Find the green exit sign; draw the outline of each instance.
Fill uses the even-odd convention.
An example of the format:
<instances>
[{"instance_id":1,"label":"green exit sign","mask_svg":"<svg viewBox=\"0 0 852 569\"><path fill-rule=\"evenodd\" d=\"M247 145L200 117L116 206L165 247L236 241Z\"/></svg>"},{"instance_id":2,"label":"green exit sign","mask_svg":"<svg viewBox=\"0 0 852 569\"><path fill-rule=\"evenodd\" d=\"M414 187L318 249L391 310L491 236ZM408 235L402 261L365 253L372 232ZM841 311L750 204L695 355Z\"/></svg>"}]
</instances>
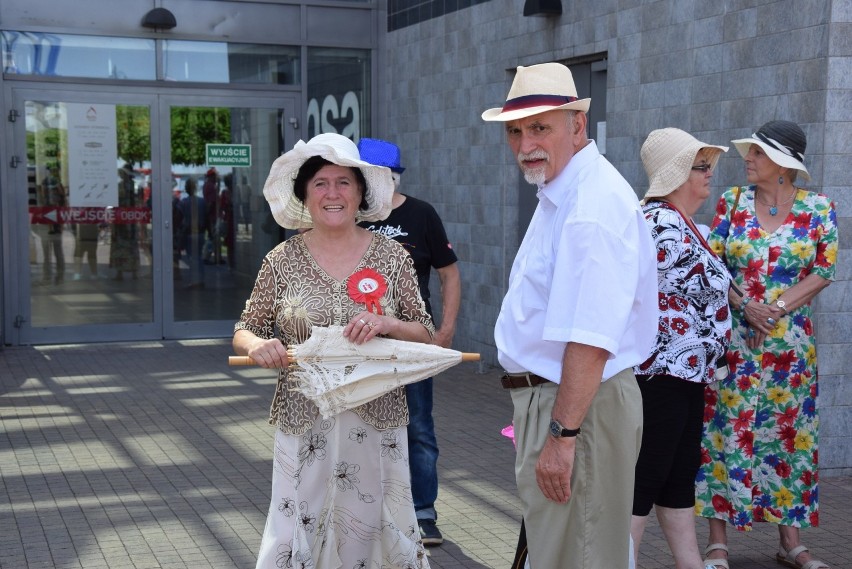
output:
<instances>
[{"instance_id":1,"label":"green exit sign","mask_svg":"<svg viewBox=\"0 0 852 569\"><path fill-rule=\"evenodd\" d=\"M251 166L251 146L248 144L206 144L206 161L208 166L218 166L247 167Z\"/></svg>"}]
</instances>

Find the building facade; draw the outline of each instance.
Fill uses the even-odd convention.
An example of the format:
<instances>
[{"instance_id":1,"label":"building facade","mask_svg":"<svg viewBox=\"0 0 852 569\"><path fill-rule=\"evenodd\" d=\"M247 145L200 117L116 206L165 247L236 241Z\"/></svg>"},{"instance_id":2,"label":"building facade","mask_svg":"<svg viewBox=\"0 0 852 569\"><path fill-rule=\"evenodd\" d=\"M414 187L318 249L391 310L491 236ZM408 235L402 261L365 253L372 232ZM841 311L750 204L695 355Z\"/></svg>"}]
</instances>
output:
<instances>
[{"instance_id":1,"label":"building facade","mask_svg":"<svg viewBox=\"0 0 852 569\"><path fill-rule=\"evenodd\" d=\"M820 294L815 303L820 378L821 468L824 474L852 473L852 425L850 278L850 217L852 205L847 167L852 155L852 10L850 2L822 0L800 3L791 1L594 0L562 1L563 14L525 17L523 9L544 10L554 2L494 0L479 3L389 2L388 32L381 49L389 75L387 131L401 144L406 163L405 190L432 202L440 212L462 263L463 300L456 338L459 350L482 352L489 365L497 365L492 332L513 259L535 201L535 190L521 179L499 125L483 123L480 112L504 103L516 66L559 60L572 68L580 97L591 96L590 134L641 196L648 185L639 157L640 144L653 128L677 126L710 143L730 145L729 140L749 135L767 120L782 118L800 123L808 136L807 165L813 177L807 187L832 197L839 217L840 241L836 282ZM741 157L733 149L721 160L713 181L714 193L696 217L707 224L722 187L745 183Z\"/></svg>"}]
</instances>

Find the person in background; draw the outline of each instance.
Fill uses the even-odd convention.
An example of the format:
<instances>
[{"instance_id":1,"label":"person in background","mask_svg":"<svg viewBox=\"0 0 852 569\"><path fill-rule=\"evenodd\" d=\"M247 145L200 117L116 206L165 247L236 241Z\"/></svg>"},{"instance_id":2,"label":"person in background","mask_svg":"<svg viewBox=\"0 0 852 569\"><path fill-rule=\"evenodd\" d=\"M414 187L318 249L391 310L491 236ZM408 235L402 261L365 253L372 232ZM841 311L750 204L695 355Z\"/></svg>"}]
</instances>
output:
<instances>
[{"instance_id":1,"label":"person in background","mask_svg":"<svg viewBox=\"0 0 852 569\"><path fill-rule=\"evenodd\" d=\"M115 270L114 281L123 281L125 272L130 273L132 280L137 280L140 261L138 223L128 223L118 220L112 224L109 257L109 267ZM125 163L118 171L119 176L118 195L118 209L126 208L131 209L137 207L140 198L138 198L134 172L131 163Z\"/></svg>"},{"instance_id":2,"label":"person in background","mask_svg":"<svg viewBox=\"0 0 852 569\"><path fill-rule=\"evenodd\" d=\"M709 196L713 169L728 147L705 144L677 127L651 131L642 146L640 155L649 180L649 187L643 199L643 210L657 249L657 267L659 323L655 346L649 357L633 369L642 395L643 413L642 445L636 465L631 532L636 560L652 506L669 545L676 569L701 569L705 567L698 546L695 527L695 478L700 465L705 386L717 381L717 371L726 372L727 365L717 368L717 362L723 362L731 332L730 315L727 302L731 279L723 260L713 252L692 218Z\"/></svg>"},{"instance_id":3,"label":"person in background","mask_svg":"<svg viewBox=\"0 0 852 569\"><path fill-rule=\"evenodd\" d=\"M171 202L172 228L172 258L173 280L178 281L182 280L180 268L180 262L181 252L184 246L183 237L183 215L181 211L181 200L179 193L173 191Z\"/></svg>"},{"instance_id":4,"label":"person in background","mask_svg":"<svg viewBox=\"0 0 852 569\"><path fill-rule=\"evenodd\" d=\"M187 196L183 197L178 206L181 222L181 248L186 251L189 268L189 281L186 286L187 289L201 289L205 287L204 280L204 265L203 261L204 235L207 227L208 209L205 198L197 196L197 183L195 179L190 177L185 181L185 189Z\"/></svg>"},{"instance_id":5,"label":"person in background","mask_svg":"<svg viewBox=\"0 0 852 569\"><path fill-rule=\"evenodd\" d=\"M270 412L270 423L276 426L271 503L257 563L258 569L289 567L378 567L422 569L430 567L420 539L412 499L405 428L408 418L404 389L398 388L370 402L325 419L319 417L316 405L294 388L298 381L289 375L286 346L305 342L317 326L344 326L343 335L359 345L380 336L409 341L430 343L434 328L420 296L412 259L398 243L357 226L357 220L374 221L389 215L393 188L390 170L361 161L355 143L341 135L327 133L302 142L274 161L263 190L276 221L287 229L304 230L274 248L265 257L249 300L234 331L233 346L237 354L248 355L262 367L278 369L278 381ZM367 311L360 284L379 283L375 299L382 310Z\"/></svg>"},{"instance_id":6,"label":"person in background","mask_svg":"<svg viewBox=\"0 0 852 569\"><path fill-rule=\"evenodd\" d=\"M237 194L239 198L239 215L237 220L237 228L239 228L239 223L245 223L245 233L250 232L250 225L252 221L252 210L251 206L252 196L252 189L247 176L243 175L237 189Z\"/></svg>"},{"instance_id":7,"label":"person in background","mask_svg":"<svg viewBox=\"0 0 852 569\"><path fill-rule=\"evenodd\" d=\"M399 148L394 144L380 139L362 138L357 145L362 159L372 164L391 168L394 182L393 208L386 220L364 223L360 226L395 240L402 244L411 256L417 273L420 292L430 316L434 316L430 304L429 282L432 268L436 269L441 285L442 317L432 343L447 348L451 346L460 304L461 288L457 258L448 239L442 222L436 211L429 203L399 192L401 175L405 169L401 165ZM422 542L427 546L441 545L443 537L437 526L437 513L435 507L438 491L438 476L437 461L439 452L432 413L433 405L433 377L405 386L410 419L408 426L409 460L412 482L412 491Z\"/></svg>"},{"instance_id":8,"label":"person in background","mask_svg":"<svg viewBox=\"0 0 852 569\"><path fill-rule=\"evenodd\" d=\"M202 196L207 207L206 219L205 224L207 236L207 241L204 245L203 259L206 264L213 264L218 265L221 259L221 238L220 225L219 221L220 217L220 182L218 172L214 166L208 169L205 175L202 187Z\"/></svg>"},{"instance_id":9,"label":"person in background","mask_svg":"<svg viewBox=\"0 0 852 569\"><path fill-rule=\"evenodd\" d=\"M232 271L235 267L236 253L235 249L236 243L236 221L234 199L235 195L234 186L234 174L229 172L223 176L224 187L219 196L219 215L218 220L219 228L218 232L225 249L227 264Z\"/></svg>"},{"instance_id":10,"label":"person in background","mask_svg":"<svg viewBox=\"0 0 852 569\"><path fill-rule=\"evenodd\" d=\"M89 271L88 279L96 279L98 276L97 249L100 232L98 222L93 223L78 223L76 230L76 237L74 253L75 265L75 272L73 276L73 280L79 280L83 279L83 264L85 256Z\"/></svg>"},{"instance_id":11,"label":"person in background","mask_svg":"<svg viewBox=\"0 0 852 569\"><path fill-rule=\"evenodd\" d=\"M504 122L508 143L527 182L537 185L539 202L517 254L495 328L498 358L506 373L501 384L510 391L514 407L513 423L517 446L515 467L532 569L619 569L631 566L630 525L635 466L641 441L642 402L632 367L645 359L653 347L658 321L654 243L634 191L587 137L587 114L591 99L579 99L570 70L560 63L548 63L518 68L504 106L483 112L483 120Z\"/></svg>"},{"instance_id":12,"label":"person in background","mask_svg":"<svg viewBox=\"0 0 852 569\"><path fill-rule=\"evenodd\" d=\"M42 284L60 284L64 283L65 264L64 245L62 240L64 228L58 210L55 214L57 223L45 224L38 224L36 228L40 236L43 256ZM59 210L68 206L67 190L62 182L59 167L53 166L49 170L39 189L38 204L42 206L53 206Z\"/></svg>"},{"instance_id":13,"label":"person in background","mask_svg":"<svg viewBox=\"0 0 852 569\"><path fill-rule=\"evenodd\" d=\"M726 523L739 530L750 530L753 522L778 523L780 543L776 561L789 567L815 569L828 565L813 558L801 541L799 529L818 526L818 448L817 361L811 301L834 280L838 246L837 220L834 205L827 196L796 186L797 177L810 178L804 163L806 136L796 123L776 119L763 125L750 137L731 141L744 159L747 186L730 188L720 197L711 226L710 245L724 258L736 286L729 295L734 327L728 361L734 368L732 375L707 389L701 468L698 475L696 513L709 519L710 531L706 562L728 569Z\"/></svg>"}]
</instances>

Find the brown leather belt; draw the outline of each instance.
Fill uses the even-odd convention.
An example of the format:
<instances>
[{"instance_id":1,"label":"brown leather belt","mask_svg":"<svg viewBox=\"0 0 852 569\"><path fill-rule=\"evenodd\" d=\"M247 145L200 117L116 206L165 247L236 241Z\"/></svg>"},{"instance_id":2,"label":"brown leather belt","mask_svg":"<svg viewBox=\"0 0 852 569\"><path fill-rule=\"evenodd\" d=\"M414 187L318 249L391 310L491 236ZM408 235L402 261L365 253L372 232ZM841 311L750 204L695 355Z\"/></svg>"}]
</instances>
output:
<instances>
[{"instance_id":1,"label":"brown leather belt","mask_svg":"<svg viewBox=\"0 0 852 569\"><path fill-rule=\"evenodd\" d=\"M504 374L501 378L502 387L507 389L529 387L537 386L538 385L549 382L549 380L535 374L529 373L524 373L520 374Z\"/></svg>"}]
</instances>

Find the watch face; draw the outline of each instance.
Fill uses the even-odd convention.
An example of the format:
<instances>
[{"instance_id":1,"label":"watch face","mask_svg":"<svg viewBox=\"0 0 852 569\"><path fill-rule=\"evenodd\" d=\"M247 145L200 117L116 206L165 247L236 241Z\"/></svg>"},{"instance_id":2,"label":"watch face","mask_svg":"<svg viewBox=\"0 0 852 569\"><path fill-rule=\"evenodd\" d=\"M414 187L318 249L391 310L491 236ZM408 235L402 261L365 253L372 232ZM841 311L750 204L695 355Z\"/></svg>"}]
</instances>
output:
<instances>
[{"instance_id":1,"label":"watch face","mask_svg":"<svg viewBox=\"0 0 852 569\"><path fill-rule=\"evenodd\" d=\"M777 300L776 303L776 305L780 308L784 309L786 305L785 301L781 300Z\"/></svg>"},{"instance_id":2,"label":"watch face","mask_svg":"<svg viewBox=\"0 0 852 569\"><path fill-rule=\"evenodd\" d=\"M562 429L560 424L554 420L553 419L550 423L550 431L551 435L555 437L559 437L561 434Z\"/></svg>"}]
</instances>

